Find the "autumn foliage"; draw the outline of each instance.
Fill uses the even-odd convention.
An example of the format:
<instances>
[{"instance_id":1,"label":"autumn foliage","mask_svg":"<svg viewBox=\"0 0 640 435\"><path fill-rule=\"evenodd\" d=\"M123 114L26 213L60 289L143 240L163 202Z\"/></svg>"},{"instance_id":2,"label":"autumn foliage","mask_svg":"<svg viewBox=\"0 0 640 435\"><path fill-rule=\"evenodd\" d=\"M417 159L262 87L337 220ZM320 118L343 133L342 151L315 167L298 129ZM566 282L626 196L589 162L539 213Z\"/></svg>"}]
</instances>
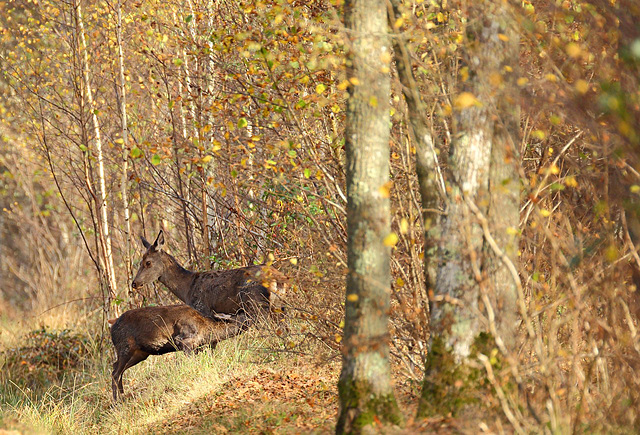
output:
<instances>
[{"instance_id":1,"label":"autumn foliage","mask_svg":"<svg viewBox=\"0 0 640 435\"><path fill-rule=\"evenodd\" d=\"M342 337L346 262L346 223L344 113L348 86L368 86L345 74L345 41L342 0L158 1L101 1L15 0L0 3L0 311L8 319L52 309L68 324L101 335L104 316L130 308L173 301L163 288L130 291L131 274L142 252L137 235L151 237L164 228L170 253L191 269L220 269L271 262L294 282L287 310L294 327L290 336L274 329L278 349L312 355L318 345L327 359L339 355ZM514 230L521 238L516 267L524 295L515 359L507 359L491 341L477 364L481 399L468 402L483 410L474 414L528 432L635 431L640 427L640 324L640 160L640 9L634 0L545 1L510 2L520 41L520 75L516 81L521 109L519 180L521 188L520 224ZM391 196L393 234L385 241L392 249L390 348L396 384L418 389L429 344L429 310L423 270L422 212L415 169L415 145L408 129L407 111L391 57L392 95L391 181L379 194ZM433 2L407 1L394 30L406 36L416 81L425 104L445 180L455 112L480 103L474 95L457 92L471 72L460 67L468 5L460 1ZM105 167L106 205L101 205L96 144L92 116L99 118ZM117 286L108 284L101 209L106 206ZM83 53L85 49L95 109L87 101ZM80 42L76 5L81 4L87 47ZM121 86L126 90L126 136L122 127ZM31 344L24 352L27 370L38 355ZM119 82L118 50L123 50L124 83ZM122 39L117 38L117 9L122 11ZM71 335L76 341L64 346L82 349L83 337ZM130 211L131 234L125 230L125 207ZM479 316L488 326L489 317L480 303ZM428 422L431 429L454 415ZM70 363L76 364L80 354L71 350ZM29 339L46 339L48 329Z\"/></svg>"}]
</instances>

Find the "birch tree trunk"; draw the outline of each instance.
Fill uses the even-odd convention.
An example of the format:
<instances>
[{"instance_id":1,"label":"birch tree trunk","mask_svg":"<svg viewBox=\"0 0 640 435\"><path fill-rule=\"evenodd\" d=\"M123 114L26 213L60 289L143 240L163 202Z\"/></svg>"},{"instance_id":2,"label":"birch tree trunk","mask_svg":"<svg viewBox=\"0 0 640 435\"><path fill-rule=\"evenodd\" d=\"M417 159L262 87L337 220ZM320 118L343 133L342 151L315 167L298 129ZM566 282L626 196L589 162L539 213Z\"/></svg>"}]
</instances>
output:
<instances>
[{"instance_id":1,"label":"birch tree trunk","mask_svg":"<svg viewBox=\"0 0 640 435\"><path fill-rule=\"evenodd\" d=\"M454 103L455 117L454 134L450 157L449 197L442 225L435 293L437 300L432 306L431 321L431 348L427 359L422 398L418 412L418 416L426 416L436 407L441 407L437 412L455 412L455 408L441 409L442 404L456 406L464 401L453 397L464 393L448 383L467 382L455 377L469 374L464 370L457 371L459 366L464 366L474 351L474 342L490 328L479 319L487 307L482 303L481 284L498 319L495 326L500 339L509 347L514 345L517 316L516 306L517 298L516 286L503 263L486 247L483 232L467 202L472 202L483 215L487 216L493 237L515 262L518 247L519 199L518 155L519 113L515 83L518 69L518 37L509 10L509 3L481 0L470 5L468 10L467 41L464 67L468 68L469 78L463 82ZM477 281L478 275L473 273L472 265L482 273L484 282Z\"/></svg>"},{"instance_id":2,"label":"birch tree trunk","mask_svg":"<svg viewBox=\"0 0 640 435\"><path fill-rule=\"evenodd\" d=\"M98 211L100 218L100 236L102 248L103 258L109 286L109 294L112 299L116 296L117 286L113 263L113 259L111 241L109 230L106 186L102 145L99 121L97 115L97 111L91 86L87 45L80 1L75 1L74 6L75 10L83 62L83 73L84 89L91 114L93 127L97 161L98 165L99 197Z\"/></svg>"},{"instance_id":3,"label":"birch tree trunk","mask_svg":"<svg viewBox=\"0 0 640 435\"><path fill-rule=\"evenodd\" d=\"M129 158L128 135L127 117L126 100L126 85L124 65L124 49L122 39L122 9L121 0L117 1L117 24L116 31L118 50L118 61L120 88L120 100L119 102L121 114L122 134L122 164L121 187L121 193L123 205L123 210L125 229L125 259L128 284L132 281L132 267L131 250L133 243L131 229L129 204L128 195L128 170Z\"/></svg>"},{"instance_id":4,"label":"birch tree trunk","mask_svg":"<svg viewBox=\"0 0 640 435\"><path fill-rule=\"evenodd\" d=\"M390 117L389 106L390 87L389 66L391 56L387 30L386 0L352 0L345 3L345 17L350 47L347 74L351 81L346 124L346 151L348 258L346 309L343 347L343 366L338 384L340 407L336 433L358 433L377 422L397 424L402 420L394 397L390 378L388 316L390 301L390 250L383 241L390 233L389 158Z\"/></svg>"}]
</instances>

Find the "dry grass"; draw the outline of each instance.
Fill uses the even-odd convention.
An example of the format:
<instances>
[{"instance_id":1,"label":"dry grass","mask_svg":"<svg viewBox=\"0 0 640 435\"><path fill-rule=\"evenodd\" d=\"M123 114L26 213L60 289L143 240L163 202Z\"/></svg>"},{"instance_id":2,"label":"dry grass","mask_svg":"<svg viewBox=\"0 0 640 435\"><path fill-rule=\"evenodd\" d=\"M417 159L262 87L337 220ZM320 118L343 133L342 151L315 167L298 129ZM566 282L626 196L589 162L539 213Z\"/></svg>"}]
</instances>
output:
<instances>
[{"instance_id":1,"label":"dry grass","mask_svg":"<svg viewBox=\"0 0 640 435\"><path fill-rule=\"evenodd\" d=\"M101 352L97 339L89 340L87 347L89 354L80 367L60 371L60 378L50 378L21 387L17 376L24 376L16 370L0 377L0 427L25 433L139 433L162 430L166 425L187 426L190 420L207 428L214 424L228 425L230 431L242 416L216 419L222 414L211 414L207 420L197 419L197 410L222 400L229 404L237 400L237 409L251 409L252 415L261 421L274 422L279 414L298 413L297 389L309 387L316 394L316 406L329 396L333 405L325 411L333 417L335 413L335 380L330 373L338 373L332 368L323 367L318 372L308 357L292 357L287 353L270 350L280 341L260 333L258 328L252 328L249 332L219 344L215 351L206 350L196 355L176 353L160 357L153 357L126 371L124 377L125 396L123 401L116 404L112 403L110 375L113 358L110 344ZM266 407L247 406L239 397L258 401L266 394L275 400ZM9 321L2 328L15 331L20 329ZM298 382L313 372L314 380L306 383ZM313 414L314 405L307 404L306 416ZM11 342L12 346L25 344L15 337ZM277 396L284 391L285 396Z\"/></svg>"}]
</instances>

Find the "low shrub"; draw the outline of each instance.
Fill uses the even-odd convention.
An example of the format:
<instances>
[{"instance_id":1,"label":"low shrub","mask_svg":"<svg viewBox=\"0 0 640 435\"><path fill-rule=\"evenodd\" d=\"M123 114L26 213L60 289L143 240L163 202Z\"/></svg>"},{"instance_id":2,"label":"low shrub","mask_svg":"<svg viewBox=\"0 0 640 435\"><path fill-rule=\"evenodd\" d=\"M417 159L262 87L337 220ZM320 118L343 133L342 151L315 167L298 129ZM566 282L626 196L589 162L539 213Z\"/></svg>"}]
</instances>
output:
<instances>
[{"instance_id":1,"label":"low shrub","mask_svg":"<svg viewBox=\"0 0 640 435\"><path fill-rule=\"evenodd\" d=\"M42 327L28 333L25 338L23 346L6 350L0 354L0 362L2 369L0 376L0 380L4 385L9 381L19 387L32 389L52 383L58 383L68 371L82 367L82 362L89 352L89 337L67 329L59 331Z\"/></svg>"}]
</instances>

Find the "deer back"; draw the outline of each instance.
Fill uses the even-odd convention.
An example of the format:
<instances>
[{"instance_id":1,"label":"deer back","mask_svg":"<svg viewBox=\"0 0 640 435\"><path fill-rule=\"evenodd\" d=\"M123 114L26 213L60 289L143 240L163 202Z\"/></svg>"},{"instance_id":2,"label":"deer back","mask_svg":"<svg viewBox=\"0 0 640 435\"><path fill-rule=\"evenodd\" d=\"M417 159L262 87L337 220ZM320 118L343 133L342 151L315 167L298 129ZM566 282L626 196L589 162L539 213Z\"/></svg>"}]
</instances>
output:
<instances>
[{"instance_id":1,"label":"deer back","mask_svg":"<svg viewBox=\"0 0 640 435\"><path fill-rule=\"evenodd\" d=\"M240 310L252 312L257 309L264 309L268 307L270 293L269 288L264 285L260 277L262 266L250 266L231 270L203 272L197 273L192 282L192 286L188 298L188 303L197 310L210 317L218 313L224 313L233 314Z\"/></svg>"}]
</instances>

